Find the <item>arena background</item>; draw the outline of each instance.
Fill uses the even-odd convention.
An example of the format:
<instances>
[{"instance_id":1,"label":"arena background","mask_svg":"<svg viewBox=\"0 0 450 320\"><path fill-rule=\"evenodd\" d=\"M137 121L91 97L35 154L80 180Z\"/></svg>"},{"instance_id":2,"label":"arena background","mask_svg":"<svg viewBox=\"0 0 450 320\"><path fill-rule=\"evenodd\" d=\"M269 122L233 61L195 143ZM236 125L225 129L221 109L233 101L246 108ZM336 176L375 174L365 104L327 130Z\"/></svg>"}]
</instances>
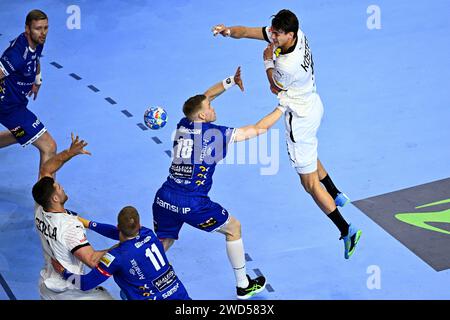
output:
<instances>
[{"instance_id":1,"label":"arena background","mask_svg":"<svg viewBox=\"0 0 450 320\"><path fill-rule=\"evenodd\" d=\"M345 261L338 231L303 190L287 156L282 120L265 138L257 140L258 156L250 143L235 146L234 158L217 167L210 196L241 221L249 275L264 274L270 286L257 299L325 299L449 299L450 264L449 219L429 222L441 231L425 229L399 221L394 215L401 213L430 212L447 213L450 206L445 200L437 209L416 207L450 198L448 186L450 156L448 120L450 116L448 81L450 76L449 1L366 1L362 0L330 1L188 1L12 1L0 0L0 47L2 51L23 31L26 13L37 7L48 14L50 27L41 64L44 81L37 100L28 104L45 124L57 142L59 151L70 146L70 133L75 132L88 141L92 156L80 156L67 163L57 176L69 196L66 206L88 219L115 224L118 210L126 205L134 205L140 212L143 225L152 227L151 206L155 192L166 178L170 162L171 136L178 120L182 117L181 106L189 96L203 92L211 85L234 73L237 66L241 66L246 92L233 88L214 101L219 124L237 127L254 123L276 106L276 98L269 91L262 60L265 42L214 38L210 30L214 24L261 26L270 24L271 16L284 7L294 11L308 37L314 58L317 86L325 107L325 113L319 133L319 155L334 181L354 202L341 210L345 218L364 230L354 257ZM37 177L38 151L33 147L14 146L0 150L0 299L39 299L37 280L43 261L40 243L34 225L31 189ZM193 299L235 300L234 277L227 260L223 235L205 234L186 225L180 234L181 238L167 254ZM169 114L168 125L159 131L144 130L142 116L146 107L163 106ZM115 243L89 231L88 237L95 248L106 248ZM110 278L104 285L119 299L119 289ZM277 169L267 174L268 160Z\"/></svg>"}]
</instances>

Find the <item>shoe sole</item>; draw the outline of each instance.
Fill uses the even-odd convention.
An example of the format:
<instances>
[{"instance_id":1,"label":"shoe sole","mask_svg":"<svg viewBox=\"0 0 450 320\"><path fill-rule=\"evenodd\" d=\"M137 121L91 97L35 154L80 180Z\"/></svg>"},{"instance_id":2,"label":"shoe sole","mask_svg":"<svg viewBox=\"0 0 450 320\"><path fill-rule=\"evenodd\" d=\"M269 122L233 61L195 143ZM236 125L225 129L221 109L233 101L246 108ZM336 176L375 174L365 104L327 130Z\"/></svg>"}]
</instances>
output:
<instances>
[{"instance_id":1,"label":"shoe sole","mask_svg":"<svg viewBox=\"0 0 450 320\"><path fill-rule=\"evenodd\" d=\"M263 291L264 291L264 290L266 286L267 282L261 287L261 288L254 291L252 293L245 296L237 296L237 299L242 300L247 300L251 298L255 295Z\"/></svg>"},{"instance_id":2,"label":"shoe sole","mask_svg":"<svg viewBox=\"0 0 450 320\"><path fill-rule=\"evenodd\" d=\"M360 239L362 232L361 230L358 230L356 234L355 243L352 251L350 253L349 251L348 257L345 257L345 259L349 259L353 254L355 251L357 245Z\"/></svg>"}]
</instances>

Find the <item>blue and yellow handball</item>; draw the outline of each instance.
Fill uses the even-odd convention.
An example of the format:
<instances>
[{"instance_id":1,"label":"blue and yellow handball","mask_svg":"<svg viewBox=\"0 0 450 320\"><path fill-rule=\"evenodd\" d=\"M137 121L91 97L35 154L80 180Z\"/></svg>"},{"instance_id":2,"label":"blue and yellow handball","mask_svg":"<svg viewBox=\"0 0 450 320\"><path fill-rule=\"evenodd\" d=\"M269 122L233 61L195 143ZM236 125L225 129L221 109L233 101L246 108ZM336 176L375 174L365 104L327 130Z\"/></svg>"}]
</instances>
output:
<instances>
[{"instance_id":1,"label":"blue and yellow handball","mask_svg":"<svg viewBox=\"0 0 450 320\"><path fill-rule=\"evenodd\" d=\"M159 106L154 106L156 107L149 107L144 113L144 122L148 128L155 130L163 127L166 125L168 118L167 113L163 108Z\"/></svg>"}]
</instances>

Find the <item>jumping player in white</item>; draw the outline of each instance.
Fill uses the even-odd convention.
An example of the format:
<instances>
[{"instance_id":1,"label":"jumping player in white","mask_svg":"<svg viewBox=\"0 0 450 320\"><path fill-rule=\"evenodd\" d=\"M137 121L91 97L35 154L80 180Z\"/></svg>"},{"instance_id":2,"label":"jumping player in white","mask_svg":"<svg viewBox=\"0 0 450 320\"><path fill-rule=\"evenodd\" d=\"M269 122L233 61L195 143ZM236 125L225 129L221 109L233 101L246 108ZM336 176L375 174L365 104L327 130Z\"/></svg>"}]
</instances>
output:
<instances>
[{"instance_id":1,"label":"jumping player in white","mask_svg":"<svg viewBox=\"0 0 450 320\"><path fill-rule=\"evenodd\" d=\"M286 108L285 116L286 138L291 163L299 175L303 187L312 197L321 210L332 220L339 230L344 241L344 256L347 260L354 252L362 232L353 225L347 223L338 210L337 206L342 207L350 201L348 197L337 189L318 157L317 147L318 147L317 133L323 114L323 106L320 97L316 91L313 57L306 36L299 27L298 19L291 11L283 9L274 16L270 27L256 27L234 26L228 27L222 24L218 24L212 28L213 36L220 35L237 39L244 38L263 40L270 42L263 54L264 63L271 92L277 95L280 105ZM325 186L326 190L322 187L321 183Z\"/></svg>"}]
</instances>

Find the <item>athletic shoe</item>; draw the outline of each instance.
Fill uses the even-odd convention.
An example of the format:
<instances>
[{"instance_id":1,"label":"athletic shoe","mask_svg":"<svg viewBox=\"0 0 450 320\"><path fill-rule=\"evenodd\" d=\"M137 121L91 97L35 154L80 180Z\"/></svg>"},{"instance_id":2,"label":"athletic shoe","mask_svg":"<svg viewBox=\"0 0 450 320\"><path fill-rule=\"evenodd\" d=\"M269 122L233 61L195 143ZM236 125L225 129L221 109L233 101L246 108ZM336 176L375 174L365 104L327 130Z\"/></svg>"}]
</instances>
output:
<instances>
[{"instance_id":1,"label":"athletic shoe","mask_svg":"<svg viewBox=\"0 0 450 320\"><path fill-rule=\"evenodd\" d=\"M245 288L237 287L237 298L241 300L246 300L257 294L261 292L265 289L266 284L266 280L264 276L260 276L254 279L251 279L247 274L247 278L249 282L249 285Z\"/></svg>"},{"instance_id":2,"label":"athletic shoe","mask_svg":"<svg viewBox=\"0 0 450 320\"><path fill-rule=\"evenodd\" d=\"M356 246L359 241L362 231L358 229L350 224L349 227L348 234L345 236L341 236L339 240L343 239L344 241L345 253L344 255L345 259L349 259L353 254L356 248Z\"/></svg>"},{"instance_id":3,"label":"athletic shoe","mask_svg":"<svg viewBox=\"0 0 450 320\"><path fill-rule=\"evenodd\" d=\"M350 202L350 201L349 197L345 194L341 192L340 191L334 200L336 205L336 206L343 207Z\"/></svg>"}]
</instances>

